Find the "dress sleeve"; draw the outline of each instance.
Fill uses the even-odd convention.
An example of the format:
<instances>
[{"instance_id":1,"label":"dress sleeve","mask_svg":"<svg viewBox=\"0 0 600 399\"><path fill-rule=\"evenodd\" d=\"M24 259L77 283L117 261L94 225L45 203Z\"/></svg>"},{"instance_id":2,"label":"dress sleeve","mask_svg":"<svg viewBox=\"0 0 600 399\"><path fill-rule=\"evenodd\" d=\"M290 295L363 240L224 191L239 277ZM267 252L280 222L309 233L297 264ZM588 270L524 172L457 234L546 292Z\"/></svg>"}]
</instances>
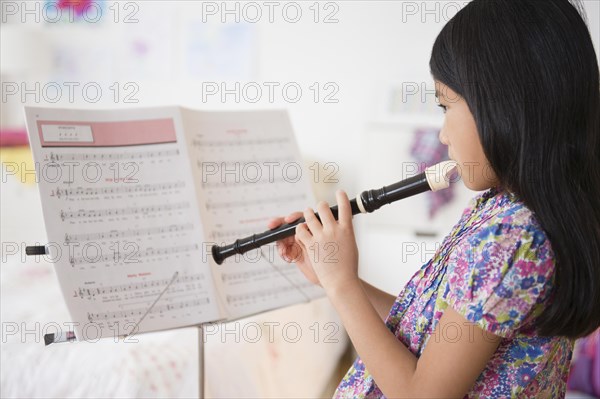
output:
<instances>
[{"instance_id":1,"label":"dress sleeve","mask_svg":"<svg viewBox=\"0 0 600 399\"><path fill-rule=\"evenodd\" d=\"M541 311L552 283L554 272L554 257L549 241L541 228L535 224L516 225L504 222L499 218L479 227L476 231L462 238L451 251L447 259L448 283L446 290L446 302L469 321L474 323L484 330L502 337L509 337L531 317L537 317Z\"/></svg>"}]
</instances>

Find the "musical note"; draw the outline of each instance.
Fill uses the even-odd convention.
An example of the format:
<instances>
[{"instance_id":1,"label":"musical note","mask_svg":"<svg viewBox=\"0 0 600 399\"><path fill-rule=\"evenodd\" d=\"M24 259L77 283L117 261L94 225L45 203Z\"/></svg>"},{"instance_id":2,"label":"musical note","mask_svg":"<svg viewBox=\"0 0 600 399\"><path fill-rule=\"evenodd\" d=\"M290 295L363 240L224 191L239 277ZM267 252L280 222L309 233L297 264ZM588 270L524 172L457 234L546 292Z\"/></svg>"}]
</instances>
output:
<instances>
[{"instance_id":1,"label":"musical note","mask_svg":"<svg viewBox=\"0 0 600 399\"><path fill-rule=\"evenodd\" d=\"M232 237L243 236L255 233L256 228L253 227L249 228L242 229L224 230L220 229L218 230L214 230L210 232L210 237L215 240L223 239Z\"/></svg>"},{"instance_id":2,"label":"musical note","mask_svg":"<svg viewBox=\"0 0 600 399\"><path fill-rule=\"evenodd\" d=\"M238 146L262 145L281 144L290 142L290 137L275 137L273 138L258 139L240 140L202 140L194 139L191 144L196 147L204 148L211 147L218 147L225 146L223 147Z\"/></svg>"},{"instance_id":3,"label":"musical note","mask_svg":"<svg viewBox=\"0 0 600 399\"><path fill-rule=\"evenodd\" d=\"M202 188L213 189L217 188L222 189L234 187L238 187L248 185L255 185L276 184L287 181L284 177L274 177L271 179L268 178L255 181L247 179L242 179L238 182L232 181L203 182L202 183Z\"/></svg>"},{"instance_id":4,"label":"musical note","mask_svg":"<svg viewBox=\"0 0 600 399\"><path fill-rule=\"evenodd\" d=\"M206 164L218 166L221 170L232 170L235 168L245 168L256 165L260 167L267 167L270 165L276 166L284 163L293 162L295 158L288 156L283 157L272 157L260 159L251 159L220 162L214 162L198 161L197 165L201 170Z\"/></svg>"},{"instance_id":5,"label":"musical note","mask_svg":"<svg viewBox=\"0 0 600 399\"><path fill-rule=\"evenodd\" d=\"M271 268L260 268L262 269L253 270L231 273L222 273L221 278L223 282L228 282L245 281L254 279L259 278L264 278L272 276L278 274L278 271ZM293 267L289 267L287 271L292 273L290 274L295 274L295 271Z\"/></svg>"},{"instance_id":6,"label":"musical note","mask_svg":"<svg viewBox=\"0 0 600 399\"><path fill-rule=\"evenodd\" d=\"M52 191L52 194L59 198L63 197L86 196L118 194L122 194L153 193L163 191L185 188L185 182L179 180L178 182L168 183L149 184L139 185L129 185L111 186L98 188L94 187L80 187L63 189L65 188L58 188Z\"/></svg>"},{"instance_id":7,"label":"musical note","mask_svg":"<svg viewBox=\"0 0 600 399\"><path fill-rule=\"evenodd\" d=\"M244 199L228 201L218 202L213 202L211 201L206 203L207 210L224 208L243 207L273 203L284 202L288 201L301 200L306 198L306 194L293 194L291 195L287 195L275 197L258 198L249 200L244 200Z\"/></svg>"},{"instance_id":8,"label":"musical note","mask_svg":"<svg viewBox=\"0 0 600 399\"><path fill-rule=\"evenodd\" d=\"M147 309L145 308L136 308L136 309L116 311L92 313L88 313L88 320L91 322L95 322L105 320L125 319L141 317L143 316ZM185 301L175 302L159 306L156 306L150 310L149 314L160 314L167 312L203 306L210 303L210 297L199 298Z\"/></svg>"},{"instance_id":9,"label":"musical note","mask_svg":"<svg viewBox=\"0 0 600 399\"><path fill-rule=\"evenodd\" d=\"M105 239L108 240L131 237L147 236L188 231L193 230L195 226L191 223L186 224L172 225L160 227L154 227L138 229L114 230L96 233L78 234L65 234L65 243Z\"/></svg>"},{"instance_id":10,"label":"musical note","mask_svg":"<svg viewBox=\"0 0 600 399\"><path fill-rule=\"evenodd\" d=\"M139 325L151 311L152 311L156 304L164 294L172 283L176 280L177 277L179 272L176 271L173 276L169 283L167 285L162 291L143 315L133 327L128 335L137 332L137 328Z\"/></svg>"},{"instance_id":11,"label":"musical note","mask_svg":"<svg viewBox=\"0 0 600 399\"><path fill-rule=\"evenodd\" d=\"M136 160L134 159L142 160L147 158L162 157L171 157L178 156L180 153L179 149L174 149L172 150L146 151L119 153L70 153L56 154L52 152L45 158L51 162L66 161L106 160L111 161L129 159Z\"/></svg>"},{"instance_id":12,"label":"musical note","mask_svg":"<svg viewBox=\"0 0 600 399\"><path fill-rule=\"evenodd\" d=\"M134 207L103 209L98 210L92 209L88 210L68 211L61 211L60 214L62 220L74 218L97 218L105 216L112 216L135 215L140 214L145 215L151 213L165 212L175 210L180 210L189 208L191 204L187 203L181 203L161 205Z\"/></svg>"},{"instance_id":13,"label":"musical note","mask_svg":"<svg viewBox=\"0 0 600 399\"><path fill-rule=\"evenodd\" d=\"M86 299L91 300L98 296L125 293L129 293L140 290L151 289L161 287L169 283L170 279L156 279L154 280L144 281L126 284L108 286L90 287L80 287L76 293L81 299L87 298ZM173 285L194 283L202 281L206 278L203 274L196 274L192 275L179 276L173 281Z\"/></svg>"},{"instance_id":14,"label":"musical note","mask_svg":"<svg viewBox=\"0 0 600 399\"><path fill-rule=\"evenodd\" d=\"M227 295L226 299L229 304L234 305L239 302L255 301L259 300L265 300L270 297L277 296L289 292L295 291L298 289L294 286L286 285L281 286L263 290L250 292L241 294L231 295ZM307 281L297 285L301 288L310 288L313 284Z\"/></svg>"},{"instance_id":15,"label":"musical note","mask_svg":"<svg viewBox=\"0 0 600 399\"><path fill-rule=\"evenodd\" d=\"M107 263L117 264L122 263L136 263L140 261L140 258L163 255L167 255L192 251L199 248L198 244L193 244L191 245L186 245L174 247L160 248L148 248L141 252L122 253L123 251L115 251L114 253L110 253L106 255L100 255L96 258L88 257L71 257L70 260L71 267L84 264Z\"/></svg>"}]
</instances>

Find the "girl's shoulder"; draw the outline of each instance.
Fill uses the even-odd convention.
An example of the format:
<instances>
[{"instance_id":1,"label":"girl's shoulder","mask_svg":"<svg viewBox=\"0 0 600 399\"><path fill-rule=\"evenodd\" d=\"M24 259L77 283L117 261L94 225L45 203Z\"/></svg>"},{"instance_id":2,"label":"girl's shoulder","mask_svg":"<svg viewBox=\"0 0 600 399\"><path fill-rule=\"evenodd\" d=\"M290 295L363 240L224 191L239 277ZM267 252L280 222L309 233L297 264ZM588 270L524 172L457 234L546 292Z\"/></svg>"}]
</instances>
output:
<instances>
[{"instance_id":1,"label":"girl's shoulder","mask_svg":"<svg viewBox=\"0 0 600 399\"><path fill-rule=\"evenodd\" d=\"M515 194L501 187L497 186L492 188L473 197L463 212L459 225L465 230L470 230L471 234L466 235L466 237L478 236L482 238L506 240L511 236L516 239L532 235L534 236L536 245L545 244L550 244L546 234L533 211Z\"/></svg>"},{"instance_id":2,"label":"girl's shoulder","mask_svg":"<svg viewBox=\"0 0 600 399\"><path fill-rule=\"evenodd\" d=\"M499 188L494 188L476 196L465 210L458 229L453 232L454 238L447 261L448 269L448 299L455 309L472 321L479 322L484 329L502 336L508 336L521 326L531 316L536 317L546 299L552 285L555 265L553 252L547 236L537 220L534 213L514 194Z\"/></svg>"},{"instance_id":3,"label":"girl's shoulder","mask_svg":"<svg viewBox=\"0 0 600 399\"><path fill-rule=\"evenodd\" d=\"M536 263L538 267L546 269L554 267L554 253L548 236L538 220L534 212L515 194L500 187L494 187L476 196L463 214L460 225L461 236L456 241L457 247L473 251L472 255L484 255L487 261L487 255L501 256L505 262L504 267L518 266L522 263L514 263L518 260L526 260ZM541 273L548 274L549 270L537 270ZM478 257L472 256L472 260Z\"/></svg>"}]
</instances>

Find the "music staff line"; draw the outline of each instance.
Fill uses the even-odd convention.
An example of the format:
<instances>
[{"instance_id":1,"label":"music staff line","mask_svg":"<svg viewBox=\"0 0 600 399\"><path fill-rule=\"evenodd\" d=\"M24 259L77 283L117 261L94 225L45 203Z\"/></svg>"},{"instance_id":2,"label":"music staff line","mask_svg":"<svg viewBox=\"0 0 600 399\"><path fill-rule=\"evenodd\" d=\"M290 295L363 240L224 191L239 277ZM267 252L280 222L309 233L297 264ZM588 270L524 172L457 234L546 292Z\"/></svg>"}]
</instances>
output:
<instances>
[{"instance_id":1,"label":"music staff line","mask_svg":"<svg viewBox=\"0 0 600 399\"><path fill-rule=\"evenodd\" d=\"M224 238L231 237L249 235L256 232L256 227L248 227L250 228L231 230L214 230L209 233L209 235L212 239L216 240Z\"/></svg>"},{"instance_id":2,"label":"music staff line","mask_svg":"<svg viewBox=\"0 0 600 399\"><path fill-rule=\"evenodd\" d=\"M115 216L130 215L155 213L189 208L190 204L186 202L182 203L135 207L117 208L97 210L83 210L81 209L77 211L61 211L60 216L63 221L73 218L94 218L106 216Z\"/></svg>"},{"instance_id":3,"label":"music staff line","mask_svg":"<svg viewBox=\"0 0 600 399\"><path fill-rule=\"evenodd\" d=\"M164 286L170 282L171 278L159 279L134 283L117 285L102 287L89 288L81 287L76 291L74 296L79 296L82 300L85 296L88 299L101 295L107 295L128 292L132 292L144 289L152 289ZM204 274L196 274L192 275L188 275L177 277L173 282L174 285L181 284L185 284L198 282L204 280Z\"/></svg>"},{"instance_id":4,"label":"music staff line","mask_svg":"<svg viewBox=\"0 0 600 399\"><path fill-rule=\"evenodd\" d=\"M104 297L100 302L106 305L115 304L115 303L124 308L142 305L146 304L149 298L155 298L159 291L155 290L153 291L147 291L135 292L135 294L128 295L124 294L123 297ZM173 300L181 298L185 298L198 295L200 288L187 289L180 285L171 286L164 292L169 294L169 298ZM96 298L85 298L88 300L93 300ZM135 302L129 302L131 301L137 301Z\"/></svg>"},{"instance_id":5,"label":"music staff line","mask_svg":"<svg viewBox=\"0 0 600 399\"><path fill-rule=\"evenodd\" d=\"M108 263L118 264L119 263L137 263L140 257L141 258L153 256L187 252L195 250L199 248L198 244L194 244L188 245L174 247L153 249L155 248L149 248L141 252L135 252L124 254L121 251L106 255L101 255L97 258L83 257L70 257L69 262L72 267L83 264ZM125 262L128 260L132 260L129 262Z\"/></svg>"},{"instance_id":6,"label":"music staff line","mask_svg":"<svg viewBox=\"0 0 600 399\"><path fill-rule=\"evenodd\" d=\"M243 294L227 295L226 298L228 304L234 304L237 302L244 302L251 299L257 300L255 299L263 298L297 290L297 287L310 288L313 284L307 281L296 286L282 286L264 290L251 292Z\"/></svg>"},{"instance_id":7,"label":"music staff line","mask_svg":"<svg viewBox=\"0 0 600 399\"><path fill-rule=\"evenodd\" d=\"M287 270L283 270L279 271L271 268L267 268L245 271L241 272L227 273L222 273L221 278L223 282L234 281L244 281L253 278L261 276L268 276L276 274L278 277L280 272L294 275L298 273L295 267L287 267Z\"/></svg>"},{"instance_id":8,"label":"music staff line","mask_svg":"<svg viewBox=\"0 0 600 399\"><path fill-rule=\"evenodd\" d=\"M128 310L114 311L108 312L88 313L88 320L92 323L101 320L107 321L117 319L140 317L144 316L146 314L154 314L191 308L205 305L210 303L209 297L202 298L184 301L176 302L159 306L154 306L148 313L146 308L140 308Z\"/></svg>"},{"instance_id":9,"label":"music staff line","mask_svg":"<svg viewBox=\"0 0 600 399\"><path fill-rule=\"evenodd\" d=\"M213 203L207 201L206 206L207 210L224 208L241 207L245 207L253 205L267 204L272 203L286 202L296 200L304 200L307 196L304 194L296 194L292 195L282 196L276 197L260 198L251 200L243 199L233 201Z\"/></svg>"},{"instance_id":10,"label":"music staff line","mask_svg":"<svg viewBox=\"0 0 600 399\"><path fill-rule=\"evenodd\" d=\"M169 283L167 285L160 293L143 315L138 321L132 329L129 335L136 332L139 325L151 311L154 307L156 304L165 293L177 277L179 273L180 272L176 271L173 276Z\"/></svg>"},{"instance_id":11,"label":"music staff line","mask_svg":"<svg viewBox=\"0 0 600 399\"><path fill-rule=\"evenodd\" d=\"M71 196L87 196L113 194L136 193L145 192L143 193L152 192L163 191L182 188L186 185L183 181L172 183L145 184L141 185L128 185L116 187L108 187L96 188L88 187L86 188L80 187L64 189L59 188L51 191L51 196L55 196L59 198L63 197L67 198Z\"/></svg>"},{"instance_id":12,"label":"music staff line","mask_svg":"<svg viewBox=\"0 0 600 399\"><path fill-rule=\"evenodd\" d=\"M162 157L167 157L178 156L180 153L179 149L174 149L172 150L150 151L135 152L118 154L110 153L101 153L97 154L89 153L84 154L74 153L70 153L58 154L51 152L49 156L46 156L46 161L56 162L59 161L77 161L75 160L84 161L92 160L103 161L109 161L125 159L150 159Z\"/></svg>"},{"instance_id":13,"label":"music staff line","mask_svg":"<svg viewBox=\"0 0 600 399\"><path fill-rule=\"evenodd\" d=\"M293 157L288 156L286 157L273 158L261 159L241 160L229 161L206 161L208 160L201 161L197 161L197 167L204 168L208 166L219 166L220 169L228 171L236 167L246 167L249 165L254 165L263 166L267 167L280 165L282 163L290 162L295 161Z\"/></svg>"},{"instance_id":14,"label":"music staff line","mask_svg":"<svg viewBox=\"0 0 600 399\"><path fill-rule=\"evenodd\" d=\"M171 225L167 226L136 229L120 230L113 230L105 232L82 234L65 234L65 243L95 240L120 238L131 237L148 236L169 233L179 232L193 230L195 224L189 223L187 224Z\"/></svg>"},{"instance_id":15,"label":"music staff line","mask_svg":"<svg viewBox=\"0 0 600 399\"><path fill-rule=\"evenodd\" d=\"M239 140L235 141L221 140L201 140L195 139L191 141L193 146L202 148L209 147L226 147L235 146L258 145L262 145L287 143L291 140L286 137L277 137L275 138L261 139Z\"/></svg>"},{"instance_id":16,"label":"music staff line","mask_svg":"<svg viewBox=\"0 0 600 399\"><path fill-rule=\"evenodd\" d=\"M240 186L253 184L254 185L273 184L283 182L287 182L290 180L283 177L275 177L277 178L256 180L248 179L239 179L239 181L228 181L206 182L202 182L201 184L203 188L221 188L236 187Z\"/></svg>"}]
</instances>

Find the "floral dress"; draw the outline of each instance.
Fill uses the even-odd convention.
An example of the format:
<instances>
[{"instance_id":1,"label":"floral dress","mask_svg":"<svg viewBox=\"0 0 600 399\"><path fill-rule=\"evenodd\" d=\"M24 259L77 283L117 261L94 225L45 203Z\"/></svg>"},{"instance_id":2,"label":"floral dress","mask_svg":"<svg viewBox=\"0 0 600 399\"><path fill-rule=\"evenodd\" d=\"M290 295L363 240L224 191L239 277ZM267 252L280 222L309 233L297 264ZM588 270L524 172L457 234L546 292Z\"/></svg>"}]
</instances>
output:
<instances>
[{"instance_id":1,"label":"floral dress","mask_svg":"<svg viewBox=\"0 0 600 399\"><path fill-rule=\"evenodd\" d=\"M386 325L395 335L418 359L448 305L484 330L503 338L501 343L465 398L564 398L574 341L563 337L540 337L532 325L547 305L554 280L554 256L549 240L532 212L514 194L499 187L494 187L474 197L433 257L417 271L397 297L385 321ZM361 360L358 356L335 391L334 398L385 398Z\"/></svg>"}]
</instances>

